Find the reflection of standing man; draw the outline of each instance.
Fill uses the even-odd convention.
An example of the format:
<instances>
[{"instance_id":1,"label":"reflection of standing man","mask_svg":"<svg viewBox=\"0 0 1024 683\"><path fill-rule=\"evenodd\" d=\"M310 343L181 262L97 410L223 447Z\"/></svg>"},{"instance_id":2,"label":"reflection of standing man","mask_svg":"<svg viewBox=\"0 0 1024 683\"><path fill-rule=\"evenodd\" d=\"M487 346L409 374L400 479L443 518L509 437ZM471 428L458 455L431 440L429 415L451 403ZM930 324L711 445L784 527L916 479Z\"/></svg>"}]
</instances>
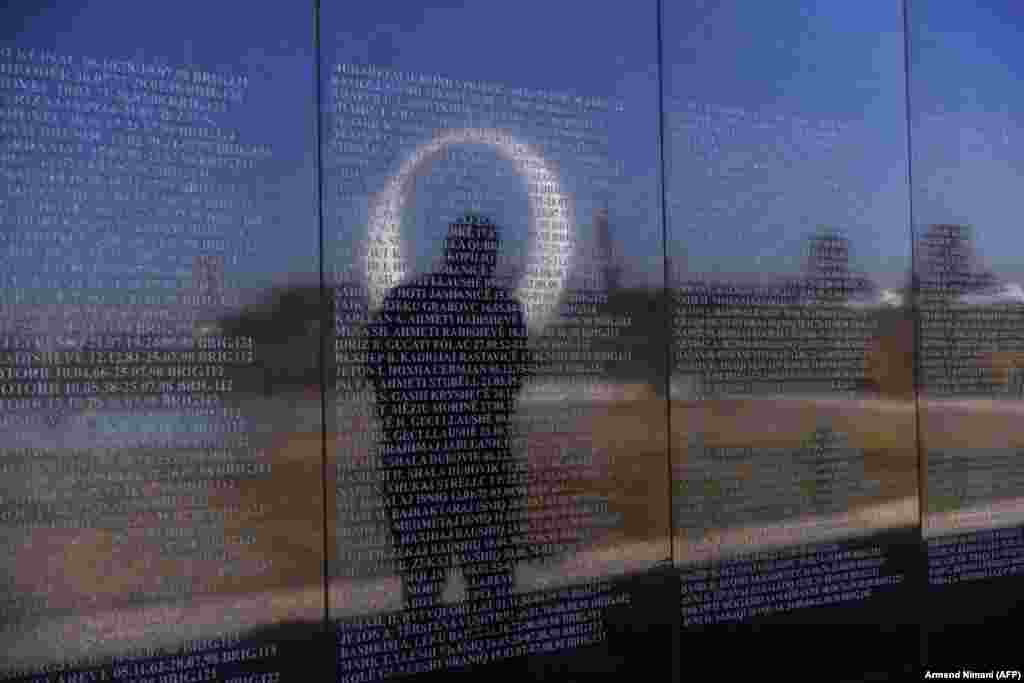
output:
<instances>
[{"instance_id":1,"label":"reflection of standing man","mask_svg":"<svg viewBox=\"0 0 1024 683\"><path fill-rule=\"evenodd\" d=\"M377 352L372 372L383 433L381 448L385 495L402 580L404 606L436 624L431 613L440 603L451 555L459 557L473 616L496 615L498 624L484 629L493 634L512 620L511 601L518 530L516 515L522 511L525 485L513 463L511 418L527 369L526 327L522 308L509 291L493 282L499 239L498 228L486 219L471 215L451 225L446 239L444 269L391 290L370 329L371 349Z\"/></svg>"}]
</instances>

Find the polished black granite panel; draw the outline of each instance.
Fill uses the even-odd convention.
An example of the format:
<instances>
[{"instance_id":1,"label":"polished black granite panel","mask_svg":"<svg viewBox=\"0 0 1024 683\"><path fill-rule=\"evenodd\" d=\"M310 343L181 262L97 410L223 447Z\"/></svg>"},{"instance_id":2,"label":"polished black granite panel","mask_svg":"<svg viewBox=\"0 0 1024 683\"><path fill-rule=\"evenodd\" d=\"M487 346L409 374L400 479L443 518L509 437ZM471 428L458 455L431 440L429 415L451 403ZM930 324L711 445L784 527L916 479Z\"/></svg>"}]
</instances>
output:
<instances>
[{"instance_id":1,"label":"polished black granite panel","mask_svg":"<svg viewBox=\"0 0 1024 683\"><path fill-rule=\"evenodd\" d=\"M1014 37L1022 26L1018 9L1006 3L954 8L923 0L911 4L909 40L910 68L909 89L915 240L915 280L919 293L919 403L923 493L922 533L926 543L928 563L925 662L933 668L952 667L982 672L1019 668L1019 656L1011 635L1020 616L1022 551L1021 534L1024 517L1018 472L1022 440L1020 391L1021 273L1015 255L1021 235L1012 227L1020 156L1020 97L1014 84L1024 60Z\"/></svg>"},{"instance_id":2,"label":"polished black granite panel","mask_svg":"<svg viewBox=\"0 0 1024 683\"><path fill-rule=\"evenodd\" d=\"M658 86L655 3L592 12L583 25L580 5L488 3L467 8L325 5L320 13L325 275L336 296L335 364L329 448L338 501L331 507L330 616L339 633L339 676L367 681L389 673L452 670L499 660L530 662L606 646L608 611L632 601L621 577L652 569L670 556L664 436L665 406L662 232L658 193ZM626 663L596 658L587 670L612 672ZM566 51L565 28L576 22L582 38Z\"/></svg>"},{"instance_id":3,"label":"polished black granite panel","mask_svg":"<svg viewBox=\"0 0 1024 683\"><path fill-rule=\"evenodd\" d=\"M903 21L899 3L854 8L789 1L756 6L743 2L666 3L663 16L667 239L673 334L670 429L673 488L673 559L682 573L680 648L707 639L734 639L737 651L767 652L794 638L813 650L825 633L815 625L837 624L864 645L849 671L836 663L825 676L867 675L869 671L914 671L917 640L912 608L920 580L917 473L912 372L898 367L913 360L912 318L903 297L910 270ZM765 662L754 656L734 666L756 672Z\"/></svg>"},{"instance_id":4,"label":"polished black granite panel","mask_svg":"<svg viewBox=\"0 0 1024 683\"><path fill-rule=\"evenodd\" d=\"M1009 224L1017 167L1017 10L1008 2L971 8L924 0L844 7L803 2L650 2L620 7L562 3L240 5L234 2L138 7L103 1L72 5L15 0L0 10L0 537L0 680L228 681L434 679L513 675L527 680L684 679L710 663L725 674L778 672L823 680L899 680L924 672L1012 676L1021 561L1017 411L1022 383L1018 320L1024 297Z\"/></svg>"},{"instance_id":5,"label":"polished black granite panel","mask_svg":"<svg viewBox=\"0 0 1024 683\"><path fill-rule=\"evenodd\" d=\"M266 290L319 280L315 144L316 122L312 7L263 7L257 15L240 3L189 2L158 6L103 2L60 4L13 2L0 10L0 169L0 257L4 280L0 295L0 461L3 472L0 530L6 558L0 565L0 675L49 671L52 680L153 680L172 672L182 680L225 680L244 672L278 679L287 668L288 643L249 641L248 630L301 620L320 625L323 614L323 504L320 448L302 452L293 444L319 440L322 432L319 395L302 399L302 383L252 379L272 374L274 337L241 322ZM100 679L57 676L61 668L78 669L117 659Z\"/></svg>"}]
</instances>

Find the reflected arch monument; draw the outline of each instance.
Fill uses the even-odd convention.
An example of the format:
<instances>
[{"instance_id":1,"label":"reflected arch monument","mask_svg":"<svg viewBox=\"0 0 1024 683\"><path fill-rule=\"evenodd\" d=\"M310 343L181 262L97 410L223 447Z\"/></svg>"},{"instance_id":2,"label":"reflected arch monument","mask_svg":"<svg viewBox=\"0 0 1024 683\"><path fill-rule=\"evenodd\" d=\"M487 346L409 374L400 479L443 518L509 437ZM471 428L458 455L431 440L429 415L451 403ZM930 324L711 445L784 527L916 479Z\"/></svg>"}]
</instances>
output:
<instances>
[{"instance_id":1,"label":"reflected arch monument","mask_svg":"<svg viewBox=\"0 0 1024 683\"><path fill-rule=\"evenodd\" d=\"M410 193L410 181L422 167L440 156L449 146L464 144L484 144L495 150L500 157L512 163L516 172L528 187L531 181L544 192L528 192L529 210L528 234L534 238L529 248L525 273L515 290L515 297L525 306L528 329L539 332L551 318L571 271L576 239L574 203L563 189L559 174L534 146L519 141L508 132L491 128L464 128L444 132L418 147L407 157L381 190L370 200L367 238L372 243L391 244L394 248L382 258L366 256L364 272L372 310L379 309L388 290L404 278L406 257L401 228L401 215ZM565 256L562 262L551 265L546 256L552 249Z\"/></svg>"}]
</instances>

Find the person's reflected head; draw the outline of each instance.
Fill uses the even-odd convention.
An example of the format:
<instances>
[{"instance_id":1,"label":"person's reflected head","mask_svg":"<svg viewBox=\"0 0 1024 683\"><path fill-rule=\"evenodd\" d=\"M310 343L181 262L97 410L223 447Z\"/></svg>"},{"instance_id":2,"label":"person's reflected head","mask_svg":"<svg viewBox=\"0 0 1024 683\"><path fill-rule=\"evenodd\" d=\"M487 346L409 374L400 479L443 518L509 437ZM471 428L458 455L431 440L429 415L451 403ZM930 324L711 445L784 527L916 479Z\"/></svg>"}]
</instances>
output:
<instances>
[{"instance_id":1,"label":"person's reflected head","mask_svg":"<svg viewBox=\"0 0 1024 683\"><path fill-rule=\"evenodd\" d=\"M500 240L499 229L488 217L473 213L468 213L451 224L445 241L444 262L446 270L450 272L488 278L494 277Z\"/></svg>"}]
</instances>

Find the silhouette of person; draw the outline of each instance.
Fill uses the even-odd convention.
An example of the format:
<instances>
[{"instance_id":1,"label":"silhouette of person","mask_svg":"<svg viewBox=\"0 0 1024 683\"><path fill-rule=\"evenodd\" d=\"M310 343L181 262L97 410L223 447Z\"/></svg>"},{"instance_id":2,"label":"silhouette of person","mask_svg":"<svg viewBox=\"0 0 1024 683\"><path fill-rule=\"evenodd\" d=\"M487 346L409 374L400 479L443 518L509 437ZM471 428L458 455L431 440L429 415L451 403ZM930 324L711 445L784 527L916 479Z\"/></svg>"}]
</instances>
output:
<instances>
[{"instance_id":1,"label":"silhouette of person","mask_svg":"<svg viewBox=\"0 0 1024 683\"><path fill-rule=\"evenodd\" d=\"M452 555L457 558L466 584L468 606L467 633L496 637L507 634L516 620L512 606L513 578L526 485L513 458L512 421L516 399L529 369L524 312L520 303L494 280L500 230L486 218L470 214L449 226L442 269L391 289L370 325L371 372L382 429L381 458L383 488L402 584L404 606L414 621L434 623L433 628L442 629L437 614ZM431 646L438 645L445 635L442 631L427 637ZM477 618L490 616L491 624L478 623Z\"/></svg>"}]
</instances>

